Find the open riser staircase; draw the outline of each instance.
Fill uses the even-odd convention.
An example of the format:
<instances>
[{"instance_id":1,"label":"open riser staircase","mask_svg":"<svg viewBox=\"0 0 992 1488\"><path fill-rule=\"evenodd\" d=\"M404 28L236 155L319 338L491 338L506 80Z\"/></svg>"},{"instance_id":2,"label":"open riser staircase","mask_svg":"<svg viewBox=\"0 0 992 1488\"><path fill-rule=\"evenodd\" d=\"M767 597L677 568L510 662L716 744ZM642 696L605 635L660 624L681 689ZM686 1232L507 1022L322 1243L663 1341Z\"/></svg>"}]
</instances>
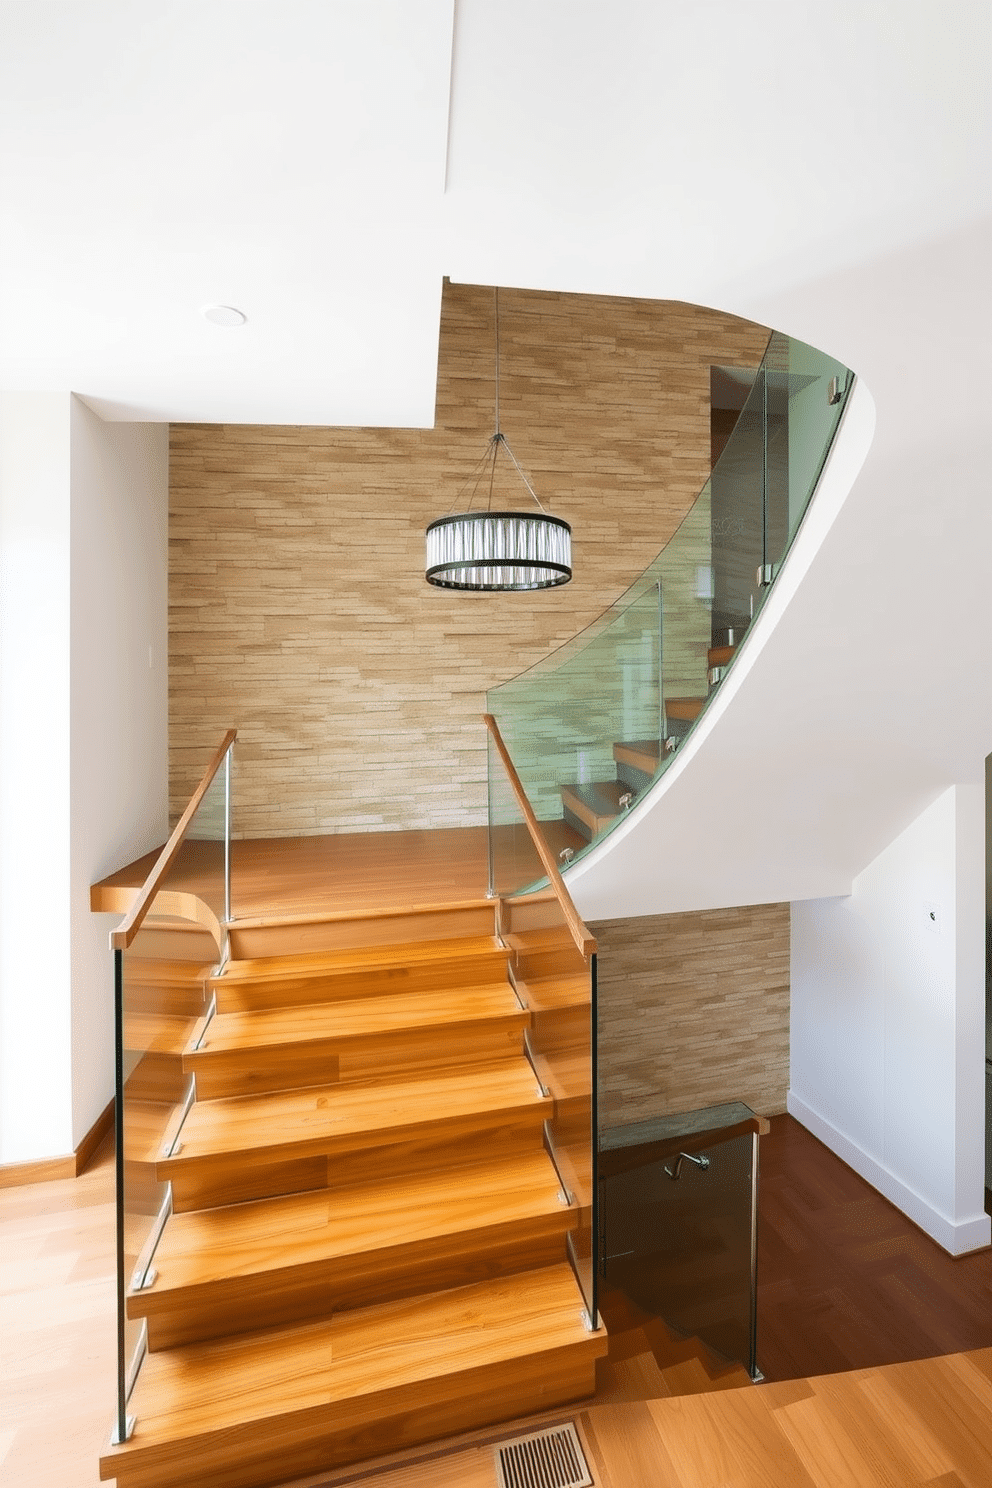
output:
<instances>
[{"instance_id":1,"label":"open riser staircase","mask_svg":"<svg viewBox=\"0 0 992 1488\"><path fill-rule=\"evenodd\" d=\"M653 781L658 771L663 751L670 753L682 742L701 713L707 700L706 696L666 697L664 705L664 737L615 741L612 750L615 766L615 779L564 784L560 788L564 820L586 841L591 841L610 826L613 821L631 807L636 799ZM737 648L736 643L711 646L707 651L708 683L710 692L720 683ZM736 634L744 628L738 623Z\"/></svg>"},{"instance_id":2,"label":"open riser staircase","mask_svg":"<svg viewBox=\"0 0 992 1488\"><path fill-rule=\"evenodd\" d=\"M591 1331L570 1259L590 1207L588 1074L569 1076L569 1027L574 1027L575 1060L588 1033L588 975L568 938L540 926L495 936L492 903L374 921L340 916L327 924L246 925L232 934L232 960L205 980L217 1011L190 1021L189 970L173 977L185 1042L155 1055L155 1076L173 1096L192 1073L197 1093L171 1156L164 1156L155 1123L144 1152L129 1151L130 1168L171 1183L173 1210L154 1254L151 1284L128 1294L128 1315L146 1321L148 1351L130 1400L133 1436L101 1459L101 1474L131 1488L271 1484L592 1395L606 1332ZM569 1148L568 1131L586 1132L586 1147ZM161 997L170 997L168 971L158 976ZM559 1170L545 1149L559 1140Z\"/></svg>"}]
</instances>

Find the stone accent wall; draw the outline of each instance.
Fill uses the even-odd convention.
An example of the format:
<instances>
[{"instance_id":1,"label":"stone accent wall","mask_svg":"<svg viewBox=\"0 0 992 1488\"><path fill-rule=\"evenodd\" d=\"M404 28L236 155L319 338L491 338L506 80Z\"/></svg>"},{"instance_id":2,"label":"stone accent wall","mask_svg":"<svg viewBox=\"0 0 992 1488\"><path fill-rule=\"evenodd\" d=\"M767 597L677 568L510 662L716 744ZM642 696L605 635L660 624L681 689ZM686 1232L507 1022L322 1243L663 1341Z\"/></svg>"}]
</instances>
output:
<instances>
[{"instance_id":1,"label":"stone accent wall","mask_svg":"<svg viewBox=\"0 0 992 1488\"><path fill-rule=\"evenodd\" d=\"M599 1013L600 1125L610 1127L740 1099L762 1116L784 1112L789 1078L790 906L786 903L598 922L590 925L599 947Z\"/></svg>"},{"instance_id":2,"label":"stone accent wall","mask_svg":"<svg viewBox=\"0 0 992 1488\"><path fill-rule=\"evenodd\" d=\"M235 806L238 835L269 836L479 824L486 815L486 738L480 720L488 687L515 676L589 625L634 580L668 540L707 479L710 457L710 365L758 365L768 330L730 316L678 303L501 290L501 428L545 505L574 526L574 580L563 589L519 595L460 594L434 589L423 581L424 527L467 497L463 488L484 450L493 425L493 292L479 287L446 285L441 320L436 425L432 430L175 425L171 430L170 593L170 769L172 818L178 817L224 729L238 727ZM529 501L523 488L507 480L494 500ZM706 650L694 633L685 643L694 652Z\"/></svg>"}]
</instances>

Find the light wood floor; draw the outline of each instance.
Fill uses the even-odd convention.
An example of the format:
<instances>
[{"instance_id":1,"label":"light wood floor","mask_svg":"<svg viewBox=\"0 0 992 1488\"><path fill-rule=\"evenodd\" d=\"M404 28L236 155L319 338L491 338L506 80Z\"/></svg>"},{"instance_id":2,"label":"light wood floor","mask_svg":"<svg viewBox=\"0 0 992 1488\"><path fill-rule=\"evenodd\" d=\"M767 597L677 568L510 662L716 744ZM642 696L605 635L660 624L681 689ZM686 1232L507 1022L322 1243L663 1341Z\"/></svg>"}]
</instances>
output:
<instances>
[{"instance_id":1,"label":"light wood floor","mask_svg":"<svg viewBox=\"0 0 992 1488\"><path fill-rule=\"evenodd\" d=\"M113 1411L116 1367L114 1169L111 1137L103 1144L90 1168L78 1178L0 1190L0 1485L16 1488L98 1488L98 1456L108 1434Z\"/></svg>"},{"instance_id":2,"label":"light wood floor","mask_svg":"<svg viewBox=\"0 0 992 1488\"><path fill-rule=\"evenodd\" d=\"M583 1407L554 1413L551 1420L576 1419L601 1488L711 1488L720 1483L742 1488L986 1488L992 1479L992 1348L949 1356L706 1395ZM0 1191L0 1335L3 1341L0 1398L0 1483L6 1488L98 1488L97 1461L112 1413L114 1360L113 1165L109 1142L82 1177ZM402 1466L384 1463L303 1480L286 1488L359 1483L375 1488L493 1488L492 1445L512 1432L510 1427L480 1433L464 1446L414 1450Z\"/></svg>"},{"instance_id":3,"label":"light wood floor","mask_svg":"<svg viewBox=\"0 0 992 1488\"><path fill-rule=\"evenodd\" d=\"M986 1488L992 1480L992 1349L858 1372L722 1392L580 1409L572 1413L598 1488ZM360 1483L370 1488L494 1488L493 1446L488 1442L372 1476L308 1479L307 1488Z\"/></svg>"}]
</instances>

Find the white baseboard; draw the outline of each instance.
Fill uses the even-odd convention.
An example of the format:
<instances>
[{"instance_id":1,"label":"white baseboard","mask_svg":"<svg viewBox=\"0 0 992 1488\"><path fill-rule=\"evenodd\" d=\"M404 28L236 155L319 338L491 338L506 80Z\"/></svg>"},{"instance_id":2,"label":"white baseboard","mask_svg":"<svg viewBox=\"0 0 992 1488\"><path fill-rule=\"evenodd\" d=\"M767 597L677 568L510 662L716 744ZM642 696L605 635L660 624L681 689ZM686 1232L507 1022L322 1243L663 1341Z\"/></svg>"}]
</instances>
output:
<instances>
[{"instance_id":1,"label":"white baseboard","mask_svg":"<svg viewBox=\"0 0 992 1488\"><path fill-rule=\"evenodd\" d=\"M950 1254L956 1256L988 1247L992 1241L992 1221L984 1212L955 1221L936 1209L816 1111L791 1089L787 1096L787 1109L790 1114Z\"/></svg>"}]
</instances>

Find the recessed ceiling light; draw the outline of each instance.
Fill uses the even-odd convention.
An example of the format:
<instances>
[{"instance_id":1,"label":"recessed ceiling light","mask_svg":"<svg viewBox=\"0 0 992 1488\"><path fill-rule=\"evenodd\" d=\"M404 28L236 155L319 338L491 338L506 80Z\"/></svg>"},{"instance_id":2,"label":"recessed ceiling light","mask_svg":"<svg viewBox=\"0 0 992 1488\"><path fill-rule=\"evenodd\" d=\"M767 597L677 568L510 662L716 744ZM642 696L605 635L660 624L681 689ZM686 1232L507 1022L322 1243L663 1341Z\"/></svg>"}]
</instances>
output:
<instances>
[{"instance_id":1,"label":"recessed ceiling light","mask_svg":"<svg viewBox=\"0 0 992 1488\"><path fill-rule=\"evenodd\" d=\"M243 325L247 319L246 313L232 306L220 305L203 306L202 313L207 320L216 325L226 327L233 327Z\"/></svg>"}]
</instances>

